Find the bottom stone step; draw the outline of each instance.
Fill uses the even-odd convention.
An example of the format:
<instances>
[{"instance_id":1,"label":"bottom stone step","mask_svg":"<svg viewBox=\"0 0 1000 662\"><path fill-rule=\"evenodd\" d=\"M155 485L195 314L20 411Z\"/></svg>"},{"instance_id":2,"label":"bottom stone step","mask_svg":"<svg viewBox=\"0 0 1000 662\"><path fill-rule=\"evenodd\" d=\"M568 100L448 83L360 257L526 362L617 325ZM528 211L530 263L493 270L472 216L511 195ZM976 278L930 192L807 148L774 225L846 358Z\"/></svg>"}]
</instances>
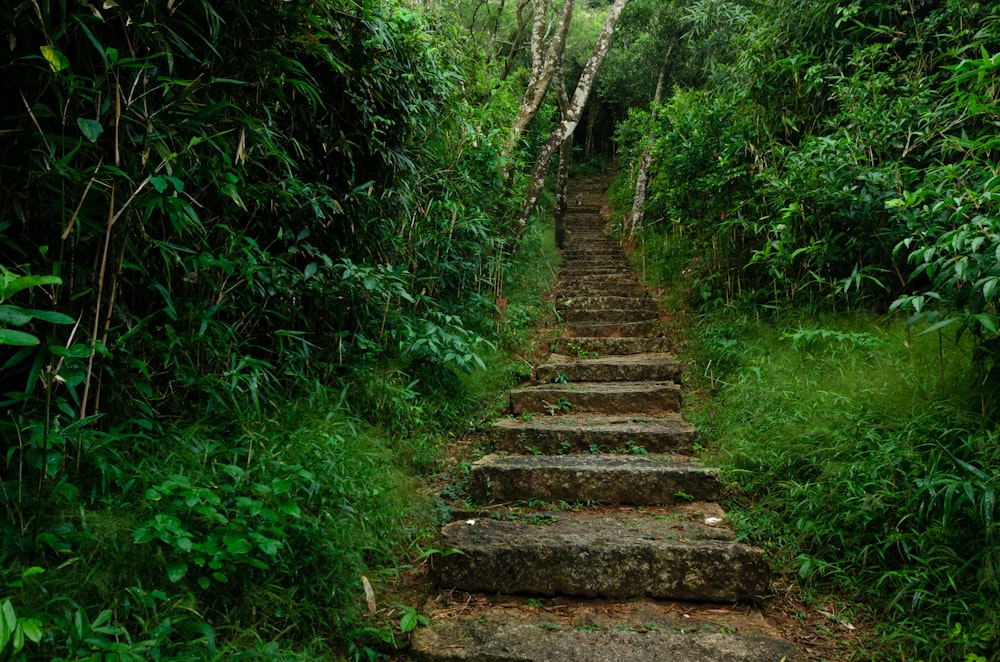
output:
<instances>
[{"instance_id":1,"label":"bottom stone step","mask_svg":"<svg viewBox=\"0 0 1000 662\"><path fill-rule=\"evenodd\" d=\"M428 602L422 611L431 620L427 626L415 629L410 649L414 659L429 662L487 661L492 662L780 662L802 662L807 658L789 642L781 640L757 610L744 606L721 608L644 600L612 603L600 600L584 601L562 598L546 601L505 596L448 593Z\"/></svg>"}]
</instances>

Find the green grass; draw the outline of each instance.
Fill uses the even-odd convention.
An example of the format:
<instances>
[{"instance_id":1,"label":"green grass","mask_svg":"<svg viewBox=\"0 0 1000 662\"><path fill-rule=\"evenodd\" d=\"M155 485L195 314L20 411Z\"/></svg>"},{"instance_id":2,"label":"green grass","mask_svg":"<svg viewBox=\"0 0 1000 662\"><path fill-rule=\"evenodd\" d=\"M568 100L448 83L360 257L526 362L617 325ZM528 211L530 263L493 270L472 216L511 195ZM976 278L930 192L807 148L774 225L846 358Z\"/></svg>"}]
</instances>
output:
<instances>
[{"instance_id":1,"label":"green grass","mask_svg":"<svg viewBox=\"0 0 1000 662\"><path fill-rule=\"evenodd\" d=\"M871 645L875 659L979 660L998 654L996 609L1000 548L996 534L996 492L1000 454L995 420L984 419L985 395L976 391L969 343L907 329L904 323L861 314L798 317L764 320L723 309L703 317L691 356L696 405L688 413L727 479L742 495L732 506L741 537L769 548L778 571L797 580L810 592L834 592L874 611L879 639Z\"/></svg>"}]
</instances>

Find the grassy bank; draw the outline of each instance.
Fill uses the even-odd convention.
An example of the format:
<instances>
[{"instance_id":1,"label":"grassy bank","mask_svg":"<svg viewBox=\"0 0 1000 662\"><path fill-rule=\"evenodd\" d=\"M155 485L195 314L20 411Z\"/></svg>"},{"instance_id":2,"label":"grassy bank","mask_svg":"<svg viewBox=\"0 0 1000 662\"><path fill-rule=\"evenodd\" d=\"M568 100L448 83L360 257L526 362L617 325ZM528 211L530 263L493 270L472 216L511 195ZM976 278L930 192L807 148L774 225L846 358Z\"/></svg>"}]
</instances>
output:
<instances>
[{"instance_id":1,"label":"grassy bank","mask_svg":"<svg viewBox=\"0 0 1000 662\"><path fill-rule=\"evenodd\" d=\"M834 594L844 613L826 623L826 634L845 634L838 659L995 660L1000 650L996 605L1000 552L996 531L998 438L996 414L973 361L971 339L906 324L906 320L859 312L839 314L743 308L710 299L686 273L688 261L675 236L668 240L650 233L634 257L652 282L664 285L669 306L689 311L682 319L689 375L687 416L698 425L709 461L719 464L736 495L729 507L743 538L769 548L781 582L798 584L807 603L819 610L821 597ZM871 641L852 645L843 626L853 619L866 619Z\"/></svg>"}]
</instances>

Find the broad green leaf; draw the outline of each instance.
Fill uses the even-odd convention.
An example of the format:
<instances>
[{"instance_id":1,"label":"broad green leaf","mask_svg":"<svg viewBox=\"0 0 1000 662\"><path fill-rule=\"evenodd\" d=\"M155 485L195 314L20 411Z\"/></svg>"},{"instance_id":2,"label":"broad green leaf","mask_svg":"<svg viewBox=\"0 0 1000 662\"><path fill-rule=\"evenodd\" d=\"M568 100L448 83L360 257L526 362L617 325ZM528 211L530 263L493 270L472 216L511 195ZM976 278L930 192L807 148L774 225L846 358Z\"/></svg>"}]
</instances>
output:
<instances>
[{"instance_id":1,"label":"broad green leaf","mask_svg":"<svg viewBox=\"0 0 1000 662\"><path fill-rule=\"evenodd\" d=\"M31 314L34 318L43 321L56 324L61 324L65 325L74 324L75 320L71 317L65 314L54 311L47 311L31 309L26 311Z\"/></svg>"},{"instance_id":2,"label":"broad green leaf","mask_svg":"<svg viewBox=\"0 0 1000 662\"><path fill-rule=\"evenodd\" d=\"M28 311L18 306L10 305L0 305L0 323L16 326L22 326L28 323L32 318Z\"/></svg>"},{"instance_id":3,"label":"broad green leaf","mask_svg":"<svg viewBox=\"0 0 1000 662\"><path fill-rule=\"evenodd\" d=\"M40 621L36 619L23 619L20 623L21 628L25 637L29 640L35 643L39 643L43 634Z\"/></svg>"},{"instance_id":4,"label":"broad green leaf","mask_svg":"<svg viewBox=\"0 0 1000 662\"><path fill-rule=\"evenodd\" d=\"M165 177L159 176L155 176L150 178L150 182L153 186L157 192L161 193L165 192L168 186L168 183Z\"/></svg>"},{"instance_id":5,"label":"broad green leaf","mask_svg":"<svg viewBox=\"0 0 1000 662\"><path fill-rule=\"evenodd\" d=\"M182 562L175 562L167 565L167 573L168 579L172 582L176 582L183 578L188 573L188 567L186 563Z\"/></svg>"},{"instance_id":6,"label":"broad green leaf","mask_svg":"<svg viewBox=\"0 0 1000 662\"><path fill-rule=\"evenodd\" d=\"M921 332L921 335L931 333L939 330L950 325L951 324L958 321L957 318L947 318L933 324Z\"/></svg>"},{"instance_id":7,"label":"broad green leaf","mask_svg":"<svg viewBox=\"0 0 1000 662\"><path fill-rule=\"evenodd\" d=\"M10 639L11 631L16 622L16 616L13 612L13 606L9 599L5 600L0 610L0 652L2 652ZM8 615L8 607L11 614L10 618Z\"/></svg>"},{"instance_id":8,"label":"broad green leaf","mask_svg":"<svg viewBox=\"0 0 1000 662\"><path fill-rule=\"evenodd\" d=\"M40 341L36 336L23 332L7 329L0 329L0 345L27 346L39 345Z\"/></svg>"},{"instance_id":9,"label":"broad green leaf","mask_svg":"<svg viewBox=\"0 0 1000 662\"><path fill-rule=\"evenodd\" d=\"M403 615L400 621L400 629L404 634L415 629L418 623L417 616L417 612L414 610L407 610Z\"/></svg>"},{"instance_id":10,"label":"broad green leaf","mask_svg":"<svg viewBox=\"0 0 1000 662\"><path fill-rule=\"evenodd\" d=\"M226 551L232 554L244 554L248 553L252 550L252 546L246 538L241 536L231 534L224 537L224 542L226 547Z\"/></svg>"},{"instance_id":11,"label":"broad green leaf","mask_svg":"<svg viewBox=\"0 0 1000 662\"><path fill-rule=\"evenodd\" d=\"M0 300L6 299L18 292L27 288L42 285L55 284L57 285L62 283L61 278L54 276L21 276L9 282L2 283L2 291L0 291Z\"/></svg>"},{"instance_id":12,"label":"broad green leaf","mask_svg":"<svg viewBox=\"0 0 1000 662\"><path fill-rule=\"evenodd\" d=\"M84 136L93 143L96 143L97 139L103 134L104 129L100 122L94 120L82 118L77 118L77 124Z\"/></svg>"},{"instance_id":13,"label":"broad green leaf","mask_svg":"<svg viewBox=\"0 0 1000 662\"><path fill-rule=\"evenodd\" d=\"M52 71L57 72L61 71L69 67L69 61L60 51L51 46L41 46L40 50L43 56L49 64Z\"/></svg>"},{"instance_id":14,"label":"broad green leaf","mask_svg":"<svg viewBox=\"0 0 1000 662\"><path fill-rule=\"evenodd\" d=\"M301 516L301 510L295 503L291 502L285 502L278 504L277 509L287 515L297 518Z\"/></svg>"},{"instance_id":15,"label":"broad green leaf","mask_svg":"<svg viewBox=\"0 0 1000 662\"><path fill-rule=\"evenodd\" d=\"M980 313L973 316L973 319L980 323L983 327L993 334L997 334L998 328L994 316L984 313Z\"/></svg>"},{"instance_id":16,"label":"broad green leaf","mask_svg":"<svg viewBox=\"0 0 1000 662\"><path fill-rule=\"evenodd\" d=\"M316 262L311 262L305 267L304 272L304 279L308 280L310 278L317 272L318 266Z\"/></svg>"},{"instance_id":17,"label":"broad green leaf","mask_svg":"<svg viewBox=\"0 0 1000 662\"><path fill-rule=\"evenodd\" d=\"M144 527L136 530L133 534L133 542L136 544L141 544L149 542L156 539L156 533L152 528Z\"/></svg>"}]
</instances>

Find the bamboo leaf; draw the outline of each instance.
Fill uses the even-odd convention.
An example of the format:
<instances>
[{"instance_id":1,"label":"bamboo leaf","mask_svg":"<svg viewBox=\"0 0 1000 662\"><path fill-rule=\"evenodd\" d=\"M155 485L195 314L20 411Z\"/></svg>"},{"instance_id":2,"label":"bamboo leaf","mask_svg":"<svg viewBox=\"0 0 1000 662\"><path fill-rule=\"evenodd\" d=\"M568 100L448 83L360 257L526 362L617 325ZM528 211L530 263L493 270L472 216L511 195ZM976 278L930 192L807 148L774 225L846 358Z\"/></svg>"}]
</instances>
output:
<instances>
[{"instance_id":1,"label":"bamboo leaf","mask_svg":"<svg viewBox=\"0 0 1000 662\"><path fill-rule=\"evenodd\" d=\"M32 346L37 345L41 342L36 336L23 332L7 329L0 329L0 345L25 346Z\"/></svg>"},{"instance_id":2,"label":"bamboo leaf","mask_svg":"<svg viewBox=\"0 0 1000 662\"><path fill-rule=\"evenodd\" d=\"M41 46L40 50L43 56L49 64L50 68L53 72L58 72L64 70L70 66L68 59L58 50L51 46Z\"/></svg>"},{"instance_id":3,"label":"bamboo leaf","mask_svg":"<svg viewBox=\"0 0 1000 662\"><path fill-rule=\"evenodd\" d=\"M96 143L97 139L103 134L104 129L100 122L91 119L77 118L77 124L84 136L93 143Z\"/></svg>"}]
</instances>

